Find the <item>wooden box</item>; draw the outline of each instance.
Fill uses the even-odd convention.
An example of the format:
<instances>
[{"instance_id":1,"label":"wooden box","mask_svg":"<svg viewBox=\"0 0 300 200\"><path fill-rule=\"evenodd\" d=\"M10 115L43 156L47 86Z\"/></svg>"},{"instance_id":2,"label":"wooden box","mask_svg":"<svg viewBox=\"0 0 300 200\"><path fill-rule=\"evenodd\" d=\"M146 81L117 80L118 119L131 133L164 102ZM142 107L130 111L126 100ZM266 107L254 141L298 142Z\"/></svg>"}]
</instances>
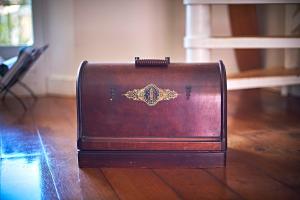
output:
<instances>
[{"instance_id":1,"label":"wooden box","mask_svg":"<svg viewBox=\"0 0 300 200\"><path fill-rule=\"evenodd\" d=\"M157 168L180 167L196 168L225 166L226 156L226 91L226 77L225 68L222 62L216 63L170 63L169 57L164 60L151 60L135 58L135 63L128 64L112 63L89 63L85 61L81 64L78 75L77 84L78 146L78 159L79 167L136 167Z\"/></svg>"}]
</instances>

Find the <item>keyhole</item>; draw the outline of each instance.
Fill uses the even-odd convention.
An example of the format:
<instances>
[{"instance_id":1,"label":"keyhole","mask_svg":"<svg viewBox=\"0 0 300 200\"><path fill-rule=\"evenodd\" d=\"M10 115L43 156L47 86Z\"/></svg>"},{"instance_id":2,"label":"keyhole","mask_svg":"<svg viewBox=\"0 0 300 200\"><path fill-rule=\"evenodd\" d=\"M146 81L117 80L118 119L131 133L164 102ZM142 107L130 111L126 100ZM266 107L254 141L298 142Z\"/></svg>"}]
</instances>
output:
<instances>
[{"instance_id":1,"label":"keyhole","mask_svg":"<svg viewBox=\"0 0 300 200\"><path fill-rule=\"evenodd\" d=\"M116 89L112 88L110 90L110 94L111 98L110 96L110 101L112 101L115 96L115 90Z\"/></svg>"},{"instance_id":2,"label":"keyhole","mask_svg":"<svg viewBox=\"0 0 300 200\"><path fill-rule=\"evenodd\" d=\"M186 86L186 99L189 100L191 95L192 86Z\"/></svg>"}]
</instances>

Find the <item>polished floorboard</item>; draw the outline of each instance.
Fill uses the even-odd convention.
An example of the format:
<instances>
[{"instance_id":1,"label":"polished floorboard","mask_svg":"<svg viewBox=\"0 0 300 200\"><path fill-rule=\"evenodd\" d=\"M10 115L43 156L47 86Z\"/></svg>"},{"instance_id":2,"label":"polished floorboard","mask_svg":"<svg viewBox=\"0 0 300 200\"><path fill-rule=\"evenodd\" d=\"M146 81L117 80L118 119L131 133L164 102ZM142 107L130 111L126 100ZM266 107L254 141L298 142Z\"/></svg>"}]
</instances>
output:
<instances>
[{"instance_id":1,"label":"polished floorboard","mask_svg":"<svg viewBox=\"0 0 300 200\"><path fill-rule=\"evenodd\" d=\"M0 199L90 199L151 199L155 200L182 199L286 199L300 199L300 98L290 97L282 97L278 93L266 90L229 91L228 98L228 160L226 168L188 169L177 168L171 169L93 168L81 169L77 168L76 145L76 103L74 98L45 97L39 99L34 105L31 99L26 99L26 104L32 104L29 110L25 113L16 101L10 98L6 103L0 103Z\"/></svg>"}]
</instances>

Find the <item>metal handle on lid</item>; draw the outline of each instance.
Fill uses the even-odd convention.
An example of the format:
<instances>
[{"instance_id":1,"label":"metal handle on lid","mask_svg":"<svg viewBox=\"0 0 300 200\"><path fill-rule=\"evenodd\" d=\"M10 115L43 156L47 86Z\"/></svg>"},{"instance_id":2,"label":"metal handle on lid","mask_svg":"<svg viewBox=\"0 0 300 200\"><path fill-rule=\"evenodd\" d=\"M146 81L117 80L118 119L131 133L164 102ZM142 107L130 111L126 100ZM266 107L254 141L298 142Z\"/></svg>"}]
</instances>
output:
<instances>
[{"instance_id":1,"label":"metal handle on lid","mask_svg":"<svg viewBox=\"0 0 300 200\"><path fill-rule=\"evenodd\" d=\"M167 67L170 62L170 57L165 57L165 60L159 59L140 59L139 57L135 57L135 63L136 67L145 67L149 66L158 67Z\"/></svg>"}]
</instances>

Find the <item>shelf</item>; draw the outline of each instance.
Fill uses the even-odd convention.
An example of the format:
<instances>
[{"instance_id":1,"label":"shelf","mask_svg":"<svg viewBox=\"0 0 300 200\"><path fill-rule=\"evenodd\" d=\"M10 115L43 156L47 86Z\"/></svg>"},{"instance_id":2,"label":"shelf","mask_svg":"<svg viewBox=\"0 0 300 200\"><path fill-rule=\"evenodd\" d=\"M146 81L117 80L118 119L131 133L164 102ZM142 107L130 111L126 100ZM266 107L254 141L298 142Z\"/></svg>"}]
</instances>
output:
<instances>
[{"instance_id":1,"label":"shelf","mask_svg":"<svg viewBox=\"0 0 300 200\"><path fill-rule=\"evenodd\" d=\"M280 37L225 37L205 38L189 37L185 37L184 42L184 47L187 48L207 48L211 49L224 48L233 48L235 49L240 48L244 49L255 48L264 48L262 49L271 48L300 48L300 38Z\"/></svg>"},{"instance_id":2,"label":"shelf","mask_svg":"<svg viewBox=\"0 0 300 200\"><path fill-rule=\"evenodd\" d=\"M274 69L252 70L248 71L239 73L238 74L228 75L227 84L227 86L228 90L247 89L256 88L275 87L292 85L296 85L300 84L300 68L287 69L281 68L272 68Z\"/></svg>"},{"instance_id":3,"label":"shelf","mask_svg":"<svg viewBox=\"0 0 300 200\"><path fill-rule=\"evenodd\" d=\"M212 0L184 0L184 4L220 4L286 4L295 3L299 3L299 1L297 0Z\"/></svg>"},{"instance_id":4,"label":"shelf","mask_svg":"<svg viewBox=\"0 0 300 200\"><path fill-rule=\"evenodd\" d=\"M261 77L280 76L300 76L300 67L298 68L291 68L289 69L281 67L282 68L276 68L260 69L250 70L243 72L228 75L228 79L245 78L257 77Z\"/></svg>"}]
</instances>

